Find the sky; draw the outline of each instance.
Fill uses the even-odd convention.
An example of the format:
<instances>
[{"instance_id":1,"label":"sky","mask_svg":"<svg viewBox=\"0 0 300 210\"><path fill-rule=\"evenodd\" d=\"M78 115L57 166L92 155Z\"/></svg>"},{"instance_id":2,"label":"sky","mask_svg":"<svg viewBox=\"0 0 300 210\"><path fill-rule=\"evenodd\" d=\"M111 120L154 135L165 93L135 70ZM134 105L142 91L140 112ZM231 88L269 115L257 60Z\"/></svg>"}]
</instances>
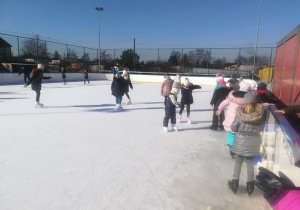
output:
<instances>
[{"instance_id":1,"label":"sky","mask_svg":"<svg viewBox=\"0 0 300 210\"><path fill-rule=\"evenodd\" d=\"M229 48L254 46L256 42L257 26L259 10L259 0L129 0L25 0L0 0L0 33L15 34L21 36L39 35L40 39L63 42L94 48L98 48L99 42L99 12L95 10L95 6L104 8L100 16L100 27L101 49L133 48L133 40L136 39L136 48ZM262 0L258 39L258 47L274 47L287 34L300 24L300 0Z\"/></svg>"}]
</instances>

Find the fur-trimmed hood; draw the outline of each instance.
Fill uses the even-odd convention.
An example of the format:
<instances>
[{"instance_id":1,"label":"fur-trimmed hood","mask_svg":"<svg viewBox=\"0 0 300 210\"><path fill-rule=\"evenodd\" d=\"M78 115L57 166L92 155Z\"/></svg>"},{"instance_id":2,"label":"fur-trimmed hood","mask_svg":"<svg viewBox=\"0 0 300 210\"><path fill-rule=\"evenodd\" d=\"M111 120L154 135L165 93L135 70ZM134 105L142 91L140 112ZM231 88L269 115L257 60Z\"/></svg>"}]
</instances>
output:
<instances>
[{"instance_id":1,"label":"fur-trimmed hood","mask_svg":"<svg viewBox=\"0 0 300 210\"><path fill-rule=\"evenodd\" d=\"M265 110L263 106L258 104L257 105L255 108L255 110L254 112L249 114L245 113L244 113L243 109L245 108L241 107L238 107L236 111L237 116L243 121L246 122L254 122L259 120L263 118L264 116Z\"/></svg>"}]
</instances>

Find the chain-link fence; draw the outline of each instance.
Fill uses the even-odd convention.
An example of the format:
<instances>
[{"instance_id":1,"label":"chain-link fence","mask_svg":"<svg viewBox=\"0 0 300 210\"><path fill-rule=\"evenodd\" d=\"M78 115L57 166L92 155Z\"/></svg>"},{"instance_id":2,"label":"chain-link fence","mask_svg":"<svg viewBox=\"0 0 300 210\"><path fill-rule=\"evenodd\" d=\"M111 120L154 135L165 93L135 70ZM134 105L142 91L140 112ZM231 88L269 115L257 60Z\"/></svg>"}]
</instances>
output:
<instances>
[{"instance_id":1,"label":"chain-link fence","mask_svg":"<svg viewBox=\"0 0 300 210\"><path fill-rule=\"evenodd\" d=\"M112 66L116 66L120 69L126 69L131 71L144 72L155 72L159 73L166 72L179 72L192 74L211 75L219 72L228 75L234 74L249 75L254 69L255 75L263 67L274 65L275 54L276 48L271 47L257 48L256 54L254 47L242 48L195 48L143 49L101 49L100 60L100 67L99 64L99 50L97 49L69 44L50 41L40 39L38 35L30 38L0 33L0 55L1 71L19 72L20 66L29 67L35 66L39 62L46 64L46 71L53 72L58 72L61 67L65 67L68 72L77 72L83 69L87 69L91 72L109 71ZM256 62L254 67L254 54Z\"/></svg>"}]
</instances>

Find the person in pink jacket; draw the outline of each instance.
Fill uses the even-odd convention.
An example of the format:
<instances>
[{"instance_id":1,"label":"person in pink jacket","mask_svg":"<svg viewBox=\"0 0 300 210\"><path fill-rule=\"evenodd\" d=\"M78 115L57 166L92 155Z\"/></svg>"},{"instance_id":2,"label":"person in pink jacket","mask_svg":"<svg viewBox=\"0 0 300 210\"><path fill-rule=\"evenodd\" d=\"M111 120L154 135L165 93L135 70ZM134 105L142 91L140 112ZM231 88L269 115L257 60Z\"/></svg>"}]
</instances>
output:
<instances>
[{"instance_id":1,"label":"person in pink jacket","mask_svg":"<svg viewBox=\"0 0 300 210\"><path fill-rule=\"evenodd\" d=\"M247 92L251 90L251 87L249 83L242 81L241 81L239 85L240 85L240 90L238 91L231 91L228 96L224 101L222 101L218 108L217 112L216 110L216 114L218 117L227 106L228 108L226 112L224 123L223 121L224 130L229 132L228 135L228 145L230 150L230 154L232 154L231 151L231 147L233 143L235 135L235 133L231 130L231 126L235 118L236 112L237 107L244 105L244 96Z\"/></svg>"},{"instance_id":2,"label":"person in pink jacket","mask_svg":"<svg viewBox=\"0 0 300 210\"><path fill-rule=\"evenodd\" d=\"M169 95L171 90L172 90L172 87L174 80L172 80L170 76L167 74L164 75L164 80L161 86L161 95L164 96L165 100L164 98L164 106L166 103L166 101ZM179 73L177 73L175 80L177 80L177 82L181 83L181 78Z\"/></svg>"}]
</instances>

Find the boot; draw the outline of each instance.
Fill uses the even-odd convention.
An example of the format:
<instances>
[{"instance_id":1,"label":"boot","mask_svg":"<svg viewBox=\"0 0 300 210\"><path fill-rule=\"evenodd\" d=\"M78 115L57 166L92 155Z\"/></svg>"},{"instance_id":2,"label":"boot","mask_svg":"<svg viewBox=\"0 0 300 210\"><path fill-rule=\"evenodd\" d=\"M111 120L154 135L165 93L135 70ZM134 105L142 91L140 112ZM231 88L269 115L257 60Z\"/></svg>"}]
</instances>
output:
<instances>
[{"instance_id":1,"label":"boot","mask_svg":"<svg viewBox=\"0 0 300 210\"><path fill-rule=\"evenodd\" d=\"M181 121L181 115L178 115L177 120L179 124Z\"/></svg>"},{"instance_id":2,"label":"boot","mask_svg":"<svg viewBox=\"0 0 300 210\"><path fill-rule=\"evenodd\" d=\"M119 110L119 104L116 104L116 108L114 109Z\"/></svg>"},{"instance_id":3,"label":"boot","mask_svg":"<svg viewBox=\"0 0 300 210\"><path fill-rule=\"evenodd\" d=\"M131 99L129 99L127 103L127 105L130 105L131 103Z\"/></svg>"},{"instance_id":4,"label":"boot","mask_svg":"<svg viewBox=\"0 0 300 210\"><path fill-rule=\"evenodd\" d=\"M35 103L35 108L43 108L45 106L43 104L38 101Z\"/></svg>"},{"instance_id":5,"label":"boot","mask_svg":"<svg viewBox=\"0 0 300 210\"><path fill-rule=\"evenodd\" d=\"M172 124L172 130L176 132L178 131L178 130L175 124Z\"/></svg>"},{"instance_id":6,"label":"boot","mask_svg":"<svg viewBox=\"0 0 300 210\"><path fill-rule=\"evenodd\" d=\"M168 132L168 127L163 127L164 132Z\"/></svg>"},{"instance_id":7,"label":"boot","mask_svg":"<svg viewBox=\"0 0 300 210\"><path fill-rule=\"evenodd\" d=\"M228 185L233 192L235 194L236 194L239 186L239 179L233 179L228 181Z\"/></svg>"},{"instance_id":8,"label":"boot","mask_svg":"<svg viewBox=\"0 0 300 210\"><path fill-rule=\"evenodd\" d=\"M249 196L250 198L250 196L253 192L255 187L254 184L254 182L253 181L249 181L248 183L247 181L247 192Z\"/></svg>"},{"instance_id":9,"label":"boot","mask_svg":"<svg viewBox=\"0 0 300 210\"><path fill-rule=\"evenodd\" d=\"M190 124L192 124L190 117L187 117L187 122Z\"/></svg>"},{"instance_id":10,"label":"boot","mask_svg":"<svg viewBox=\"0 0 300 210\"><path fill-rule=\"evenodd\" d=\"M210 128L211 130L216 131L217 131L217 127L213 125L211 125Z\"/></svg>"},{"instance_id":11,"label":"boot","mask_svg":"<svg viewBox=\"0 0 300 210\"><path fill-rule=\"evenodd\" d=\"M219 128L224 131L224 126L222 125L220 125Z\"/></svg>"}]
</instances>

